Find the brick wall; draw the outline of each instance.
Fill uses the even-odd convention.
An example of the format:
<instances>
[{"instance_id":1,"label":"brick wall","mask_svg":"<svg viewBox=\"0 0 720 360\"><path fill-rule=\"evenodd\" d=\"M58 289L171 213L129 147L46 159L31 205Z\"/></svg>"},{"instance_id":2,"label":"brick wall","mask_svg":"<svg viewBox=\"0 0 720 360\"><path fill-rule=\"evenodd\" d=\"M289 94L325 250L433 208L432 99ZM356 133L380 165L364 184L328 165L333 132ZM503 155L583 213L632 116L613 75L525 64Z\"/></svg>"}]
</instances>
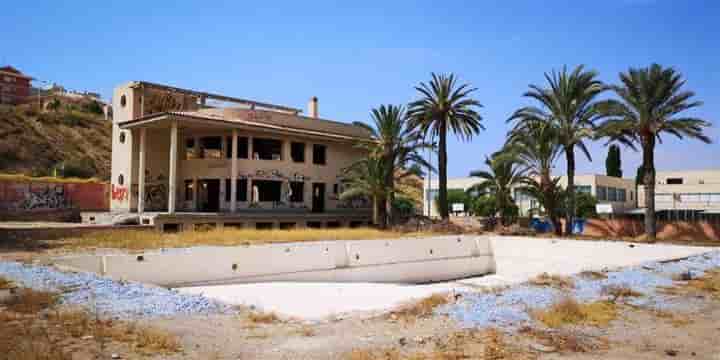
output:
<instances>
[{"instance_id":1,"label":"brick wall","mask_svg":"<svg viewBox=\"0 0 720 360\"><path fill-rule=\"evenodd\" d=\"M0 212L24 212L73 209L84 211L109 211L110 188L108 183L68 183L21 181L0 181Z\"/></svg>"},{"instance_id":2,"label":"brick wall","mask_svg":"<svg viewBox=\"0 0 720 360\"><path fill-rule=\"evenodd\" d=\"M658 229L657 238L661 240L666 239L670 240L689 241L720 241L720 222L697 221L693 222L685 221L658 221L657 225ZM642 220L625 218L623 219L590 219L585 223L584 235L600 237L636 237L644 234L644 224Z\"/></svg>"}]
</instances>

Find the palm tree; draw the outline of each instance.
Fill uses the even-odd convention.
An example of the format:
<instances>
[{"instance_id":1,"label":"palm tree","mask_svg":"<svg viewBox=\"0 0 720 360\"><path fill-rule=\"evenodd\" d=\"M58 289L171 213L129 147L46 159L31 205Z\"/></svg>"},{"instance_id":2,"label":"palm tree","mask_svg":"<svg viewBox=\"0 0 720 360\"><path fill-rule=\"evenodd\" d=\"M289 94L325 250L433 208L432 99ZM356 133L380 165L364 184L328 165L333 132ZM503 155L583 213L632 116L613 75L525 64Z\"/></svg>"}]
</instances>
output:
<instances>
[{"instance_id":1,"label":"palm tree","mask_svg":"<svg viewBox=\"0 0 720 360\"><path fill-rule=\"evenodd\" d=\"M524 186L519 190L538 200L544 210L552 223L556 235L561 235L561 224L559 220L559 213L566 199L567 192L559 185L560 177L556 177L547 182L538 181L532 178L525 178L524 182Z\"/></svg>"},{"instance_id":2,"label":"palm tree","mask_svg":"<svg viewBox=\"0 0 720 360\"><path fill-rule=\"evenodd\" d=\"M419 167L431 167L421 155L422 149L431 149L432 145L423 140L423 135L415 129L409 128L404 106L382 105L371 112L373 127L357 121L354 125L364 127L371 135L373 141L359 143L358 146L366 150L370 156L374 156L382 161L383 165L390 168L385 173L384 183L386 191L386 196L382 201L385 205L384 214L387 218L380 221L390 225L394 224L393 203L396 193L397 183L409 176L418 174Z\"/></svg>"},{"instance_id":3,"label":"palm tree","mask_svg":"<svg viewBox=\"0 0 720 360\"><path fill-rule=\"evenodd\" d=\"M475 191L482 193L489 191L495 194L496 206L500 220L503 225L507 225L503 216L504 210L513 203L512 194L512 189L523 182L525 169L519 165L516 158L512 157L505 157L502 153L497 153L490 157L486 157L485 163L489 170L478 170L470 172L470 176L481 178L483 181L469 188L468 191Z\"/></svg>"},{"instance_id":4,"label":"palm tree","mask_svg":"<svg viewBox=\"0 0 720 360\"><path fill-rule=\"evenodd\" d=\"M481 123L482 118L476 109L483 106L476 100L471 98L470 94L476 90L468 84L458 85L456 75L437 75L432 72L432 80L428 83L421 82L415 89L420 93L421 98L410 103L408 113L411 120L411 128L418 129L420 133L429 135L432 139L439 137L438 167L439 171L439 207L441 218L446 221L449 217L449 212L447 198L447 131L451 131L464 140L471 138L484 128Z\"/></svg>"},{"instance_id":5,"label":"palm tree","mask_svg":"<svg viewBox=\"0 0 720 360\"><path fill-rule=\"evenodd\" d=\"M543 122L538 122L529 124L522 129L514 129L509 133L505 148L502 152L504 156L515 157L520 164L525 167L526 177L531 180L526 182L529 188L537 190L528 194L535 197L543 206L553 224L556 235L562 235L559 214L562 204L558 199L557 179L552 179L551 172L557 159L562 151L562 147L558 141L559 135L558 128L551 123Z\"/></svg>"},{"instance_id":6,"label":"palm tree","mask_svg":"<svg viewBox=\"0 0 720 360\"><path fill-rule=\"evenodd\" d=\"M384 229L385 209L384 202L387 192L385 183L387 168L381 159L373 156L369 156L354 163L349 167L344 170L344 183L343 190L339 196L341 200L345 200L359 198L368 198L372 200L373 206L373 222Z\"/></svg>"},{"instance_id":7,"label":"palm tree","mask_svg":"<svg viewBox=\"0 0 720 360\"><path fill-rule=\"evenodd\" d=\"M699 118L680 116L683 111L702 106L702 102L690 100L695 96L694 92L682 89L685 83L681 74L672 68L665 68L657 64L644 68L630 68L627 73L620 73L621 85L616 85L611 87L620 100L608 100L600 104L600 111L609 118L602 123L599 129L599 135L608 137L610 142L616 141L637 150L636 145L641 147L643 154L643 163L645 191L645 229L649 241L655 241L656 233L655 208L655 180L654 151L657 142L662 142L661 135L667 133L682 139L686 137L708 143L712 140L702 132L704 128L711 126L709 122Z\"/></svg>"},{"instance_id":8,"label":"palm tree","mask_svg":"<svg viewBox=\"0 0 720 360\"><path fill-rule=\"evenodd\" d=\"M530 85L530 90L523 95L540 102L540 107L529 106L517 110L508 121L517 120L516 129L521 129L535 122L546 122L554 124L558 129L558 140L562 146L565 154L567 166L567 190L569 195L566 219L566 233L570 233L575 212L575 193L574 189L575 163L575 147L580 148L589 161L593 161L584 141L592 137L594 125L599 116L595 100L598 95L608 88L597 79L597 72L591 70L587 72L581 64L569 74L565 66L558 74L554 71L550 74L546 73L545 77L549 87L545 89L535 85Z\"/></svg>"}]
</instances>

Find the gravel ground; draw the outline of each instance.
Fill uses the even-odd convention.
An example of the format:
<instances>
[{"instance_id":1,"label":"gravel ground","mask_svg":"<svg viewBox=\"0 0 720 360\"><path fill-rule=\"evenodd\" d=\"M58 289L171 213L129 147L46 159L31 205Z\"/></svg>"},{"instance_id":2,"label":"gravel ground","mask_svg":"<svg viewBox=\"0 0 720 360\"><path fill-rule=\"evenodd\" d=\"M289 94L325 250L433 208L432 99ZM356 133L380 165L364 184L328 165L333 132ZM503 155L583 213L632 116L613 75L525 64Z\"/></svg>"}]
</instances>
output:
<instances>
[{"instance_id":1,"label":"gravel ground","mask_svg":"<svg viewBox=\"0 0 720 360\"><path fill-rule=\"evenodd\" d=\"M590 302L608 299L602 289L612 286L628 287L644 294L644 296L627 300L635 305L666 309L682 307L687 310L693 306L693 302L677 302L657 291L658 287L673 286L673 276L688 273L695 277L702 276L706 270L720 267L720 251L714 251L677 261L667 262L650 262L637 266L606 272L607 279L593 279L579 275L572 275L576 286L567 293L545 286L536 286L525 284L518 285L503 291L492 293L462 292L459 302L439 308L438 313L446 314L460 322L464 327L481 327L494 326L511 330L533 321L528 314L528 309L545 308L569 294L582 302Z\"/></svg>"},{"instance_id":2,"label":"gravel ground","mask_svg":"<svg viewBox=\"0 0 720 360\"><path fill-rule=\"evenodd\" d=\"M0 275L22 286L38 290L57 291L62 293L62 303L83 306L104 316L119 318L148 318L178 315L209 314L228 313L232 312L232 307L199 295L193 295L181 294L175 291L134 282L122 282L100 277L91 273L71 273L61 272L46 266L27 265L15 262L0 262Z\"/></svg>"}]
</instances>

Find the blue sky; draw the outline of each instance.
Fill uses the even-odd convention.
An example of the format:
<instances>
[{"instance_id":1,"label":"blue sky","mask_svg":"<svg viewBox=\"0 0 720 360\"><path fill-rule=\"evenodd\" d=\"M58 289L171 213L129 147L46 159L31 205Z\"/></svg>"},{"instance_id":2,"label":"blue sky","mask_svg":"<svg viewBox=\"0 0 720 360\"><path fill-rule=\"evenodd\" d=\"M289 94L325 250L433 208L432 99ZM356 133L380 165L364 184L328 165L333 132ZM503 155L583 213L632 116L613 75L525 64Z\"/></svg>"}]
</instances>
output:
<instances>
[{"instance_id":1,"label":"blue sky","mask_svg":"<svg viewBox=\"0 0 720 360\"><path fill-rule=\"evenodd\" d=\"M367 121L370 108L385 103L404 104L416 97L413 86L429 79L431 72L453 72L479 89L474 95L485 107L481 110L487 130L469 142L449 141L449 176L466 176L470 170L481 167L485 156L501 147L508 125L504 122L513 110L529 103L520 96L530 83L543 84L543 73L564 66L583 64L600 72L602 81L616 82L619 71L656 62L679 69L687 77L687 84L706 105L688 114L702 117L720 125L720 32L716 23L720 17L720 1L609 0L598 2L562 1L407 1L315 2L311 1L265 2L234 1L201 3L185 1L62 2L10 0L2 7L0 41L0 63L9 63L36 78L63 84L69 89L98 91L108 99L114 86L132 80L144 80L305 108L310 96L319 96L321 116L342 121ZM715 143L709 146L693 141L679 141L669 138L656 150L658 170L720 168L720 128L708 130ZM593 161L578 159L578 173L604 173L605 147L600 143L592 145ZM624 175L632 177L640 161L640 154L623 148ZM564 162L558 162L557 173L564 173Z\"/></svg>"}]
</instances>

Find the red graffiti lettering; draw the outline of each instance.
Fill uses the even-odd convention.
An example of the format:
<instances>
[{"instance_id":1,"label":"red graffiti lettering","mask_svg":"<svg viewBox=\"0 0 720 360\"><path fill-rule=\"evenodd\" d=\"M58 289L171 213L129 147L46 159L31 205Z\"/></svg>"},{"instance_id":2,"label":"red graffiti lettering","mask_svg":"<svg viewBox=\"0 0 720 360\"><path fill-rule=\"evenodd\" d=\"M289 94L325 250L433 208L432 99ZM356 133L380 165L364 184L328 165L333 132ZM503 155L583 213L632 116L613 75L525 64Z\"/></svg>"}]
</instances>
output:
<instances>
[{"instance_id":1,"label":"red graffiti lettering","mask_svg":"<svg viewBox=\"0 0 720 360\"><path fill-rule=\"evenodd\" d=\"M112 200L123 201L127 200L128 196L128 191L127 187L125 187L117 186L113 184L112 186L111 195Z\"/></svg>"}]
</instances>

